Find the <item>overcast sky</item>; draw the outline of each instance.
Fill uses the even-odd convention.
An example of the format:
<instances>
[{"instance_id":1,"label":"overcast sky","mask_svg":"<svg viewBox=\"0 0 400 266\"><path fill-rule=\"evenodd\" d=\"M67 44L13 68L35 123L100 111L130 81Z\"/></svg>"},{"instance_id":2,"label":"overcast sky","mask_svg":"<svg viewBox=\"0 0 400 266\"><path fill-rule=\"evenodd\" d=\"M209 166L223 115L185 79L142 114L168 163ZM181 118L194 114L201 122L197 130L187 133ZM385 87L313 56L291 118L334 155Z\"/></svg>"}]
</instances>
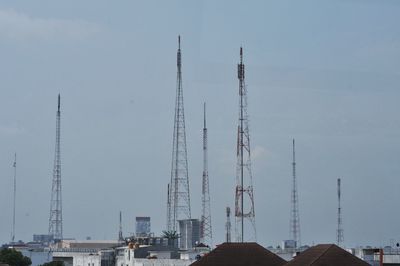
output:
<instances>
[{"instance_id":1,"label":"overcast sky","mask_svg":"<svg viewBox=\"0 0 400 266\"><path fill-rule=\"evenodd\" d=\"M118 235L118 212L123 211L123 233L134 232L134 216L152 216L152 231L159 234L166 224L166 188L170 175L175 97L177 35L182 35L183 79L190 186L193 217L200 217L202 162L202 104L207 101L209 145L209 168L214 244L224 240L225 207L234 205L236 129L238 110L238 86L236 65L239 59L239 46L244 46L252 148L256 221L259 242L264 246L277 245L289 236L291 165L291 139L296 138L298 183L302 244L334 242L336 238L336 178L342 178L344 236L346 245L386 245L400 240L399 224L400 180L400 105L400 0L275 1L112 1L40 1L0 1L0 242L10 241L12 219L13 155L17 152L17 187L16 239L31 240L34 233L47 233L55 139L55 118L57 106L57 94L61 93L61 135L64 237L102 239L116 239Z\"/></svg>"}]
</instances>

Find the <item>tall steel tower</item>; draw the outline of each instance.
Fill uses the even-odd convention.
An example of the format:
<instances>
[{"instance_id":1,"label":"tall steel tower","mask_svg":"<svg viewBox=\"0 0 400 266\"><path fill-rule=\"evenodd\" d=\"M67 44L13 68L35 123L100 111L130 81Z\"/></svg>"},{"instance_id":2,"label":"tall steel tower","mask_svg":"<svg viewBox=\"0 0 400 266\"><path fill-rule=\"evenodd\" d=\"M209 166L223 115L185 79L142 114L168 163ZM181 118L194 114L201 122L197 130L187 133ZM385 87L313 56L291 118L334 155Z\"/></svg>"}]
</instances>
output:
<instances>
[{"instance_id":1,"label":"tall steel tower","mask_svg":"<svg viewBox=\"0 0 400 266\"><path fill-rule=\"evenodd\" d=\"M16 166L17 168L16 161L16 153L15 153L13 166L14 170L14 176L13 199L13 218L12 233L11 242L13 243L15 240L15 230L16 212L16 177L16 170L17 172Z\"/></svg>"},{"instance_id":2,"label":"tall steel tower","mask_svg":"<svg viewBox=\"0 0 400 266\"><path fill-rule=\"evenodd\" d=\"M210 197L209 188L208 165L207 142L206 112L206 103L204 103L204 116L203 139L203 164L202 187L202 211L200 227L200 240L203 244L207 244L212 247L212 229L211 218Z\"/></svg>"},{"instance_id":3,"label":"tall steel tower","mask_svg":"<svg viewBox=\"0 0 400 266\"><path fill-rule=\"evenodd\" d=\"M178 40L177 63L177 83L176 94L175 113L174 124L172 158L171 177L169 189L169 200L167 229L170 231L176 231L179 227L178 220L185 219L191 219L189 184L188 170L187 153L185 127L183 92L182 81L181 60L180 37L179 35Z\"/></svg>"},{"instance_id":4,"label":"tall steel tower","mask_svg":"<svg viewBox=\"0 0 400 266\"><path fill-rule=\"evenodd\" d=\"M230 207L226 207L226 222L225 226L226 232L226 242L229 243L231 242L231 221L230 216L231 210L230 212Z\"/></svg>"},{"instance_id":5,"label":"tall steel tower","mask_svg":"<svg viewBox=\"0 0 400 266\"><path fill-rule=\"evenodd\" d=\"M341 200L341 180L339 177L337 180L337 186L338 200L338 204L337 223L337 245L341 247L343 246L344 238L344 233L342 221L342 217Z\"/></svg>"},{"instance_id":6,"label":"tall steel tower","mask_svg":"<svg viewBox=\"0 0 400 266\"><path fill-rule=\"evenodd\" d=\"M254 198L252 180L250 148L249 121L247 111L247 89L245 85L245 67L243 63L243 52L241 46L240 51L240 62L238 65L239 93L239 114L238 127L237 150L237 163L235 205L235 222L236 242L252 241L256 241L256 228L255 219ZM246 239L243 238L246 229L246 235Z\"/></svg>"},{"instance_id":7,"label":"tall steel tower","mask_svg":"<svg viewBox=\"0 0 400 266\"><path fill-rule=\"evenodd\" d=\"M58 108L56 116L56 138L55 153L53 173L52 187L50 208L49 227L48 234L52 236L54 242L56 242L63 239L62 209L62 200L61 177L61 169L60 146L60 93L58 96Z\"/></svg>"},{"instance_id":8,"label":"tall steel tower","mask_svg":"<svg viewBox=\"0 0 400 266\"><path fill-rule=\"evenodd\" d=\"M295 149L295 141L293 138L293 153L292 172L293 178L292 182L291 201L291 205L290 226L290 236L292 240L296 241L296 247L301 247L300 222L299 212L298 199L297 185L296 174Z\"/></svg>"}]
</instances>

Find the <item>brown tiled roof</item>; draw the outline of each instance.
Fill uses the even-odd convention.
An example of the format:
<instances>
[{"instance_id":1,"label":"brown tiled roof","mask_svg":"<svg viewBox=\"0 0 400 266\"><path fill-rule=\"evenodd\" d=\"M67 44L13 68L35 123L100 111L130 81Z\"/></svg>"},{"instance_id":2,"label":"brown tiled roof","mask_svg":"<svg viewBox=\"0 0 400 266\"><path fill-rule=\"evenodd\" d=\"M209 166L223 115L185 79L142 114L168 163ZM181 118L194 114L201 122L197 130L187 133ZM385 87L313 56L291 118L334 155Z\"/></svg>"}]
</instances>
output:
<instances>
[{"instance_id":1,"label":"brown tiled roof","mask_svg":"<svg viewBox=\"0 0 400 266\"><path fill-rule=\"evenodd\" d=\"M355 256L343 249L333 244L321 244L316 246L315 246L308 249L298 255L292 260L288 262L285 266L348 266L368 266L369 264Z\"/></svg>"},{"instance_id":2,"label":"brown tiled roof","mask_svg":"<svg viewBox=\"0 0 400 266\"><path fill-rule=\"evenodd\" d=\"M281 258L263 247L256 243L223 243L206 255L199 260L191 264L191 266L250 266L281 266L286 264L286 261Z\"/></svg>"}]
</instances>

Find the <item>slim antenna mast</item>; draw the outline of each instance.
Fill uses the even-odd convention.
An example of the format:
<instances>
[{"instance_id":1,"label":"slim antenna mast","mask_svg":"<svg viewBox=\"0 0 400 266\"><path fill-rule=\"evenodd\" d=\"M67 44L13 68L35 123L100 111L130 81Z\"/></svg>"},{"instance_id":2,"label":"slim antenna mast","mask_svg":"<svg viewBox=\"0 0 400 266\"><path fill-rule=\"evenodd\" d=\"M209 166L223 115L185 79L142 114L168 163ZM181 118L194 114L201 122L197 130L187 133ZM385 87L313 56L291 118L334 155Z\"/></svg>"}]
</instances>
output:
<instances>
[{"instance_id":1,"label":"slim antenna mast","mask_svg":"<svg viewBox=\"0 0 400 266\"><path fill-rule=\"evenodd\" d=\"M245 67L243 63L243 51L240 47L240 62L238 65L239 93L240 98L239 103L238 140L236 185L235 204L235 220L236 242L244 242L244 231L248 228L249 233L246 241L256 241L256 229L255 218L254 199L251 168L250 145L249 124L247 110L247 89L245 85ZM244 211L245 201L244 196L246 195L246 206L248 206L247 212ZM245 226L245 220L249 226Z\"/></svg>"},{"instance_id":2,"label":"slim antenna mast","mask_svg":"<svg viewBox=\"0 0 400 266\"><path fill-rule=\"evenodd\" d=\"M13 220L12 231L12 235L11 242L14 243L15 239L15 230L16 212L16 177L16 153L15 153L13 166L14 170L14 184L13 191L14 189L13 198Z\"/></svg>"},{"instance_id":3,"label":"slim antenna mast","mask_svg":"<svg viewBox=\"0 0 400 266\"><path fill-rule=\"evenodd\" d=\"M337 185L338 203L338 208L337 227L337 245L341 247L343 246L344 238L344 233L342 221L342 217L341 200L341 180L339 177L337 180Z\"/></svg>"},{"instance_id":4,"label":"slim antenna mast","mask_svg":"<svg viewBox=\"0 0 400 266\"><path fill-rule=\"evenodd\" d=\"M177 84L175 109L172 158L171 177L169 189L169 198L170 206L168 216L167 227L168 231L177 231L178 227L178 220L187 219L191 219L191 217L189 183L188 171L187 152L185 127L184 108L183 95L181 61L180 36L178 38L177 65Z\"/></svg>"},{"instance_id":5,"label":"slim antenna mast","mask_svg":"<svg viewBox=\"0 0 400 266\"><path fill-rule=\"evenodd\" d=\"M226 232L226 242L229 243L231 242L231 223L230 214L231 210L230 212L230 207L226 207L226 226L225 224Z\"/></svg>"},{"instance_id":6,"label":"slim antenna mast","mask_svg":"<svg viewBox=\"0 0 400 266\"><path fill-rule=\"evenodd\" d=\"M122 230L122 213L120 210L119 215L119 232L118 239L120 242L124 241Z\"/></svg>"},{"instance_id":7,"label":"slim antenna mast","mask_svg":"<svg viewBox=\"0 0 400 266\"><path fill-rule=\"evenodd\" d=\"M291 208L290 229L290 235L292 239L296 242L296 247L300 247L301 245L300 230L300 220L299 216L298 197L297 187L296 172L295 151L295 141L293 138L293 153L292 172L293 178L292 182L291 203Z\"/></svg>"},{"instance_id":8,"label":"slim antenna mast","mask_svg":"<svg viewBox=\"0 0 400 266\"><path fill-rule=\"evenodd\" d=\"M210 197L209 188L208 165L207 142L206 112L206 103L204 103L204 116L203 139L203 164L202 187L202 212L200 228L200 240L203 244L207 244L212 247L212 231L211 218Z\"/></svg>"},{"instance_id":9,"label":"slim antenna mast","mask_svg":"<svg viewBox=\"0 0 400 266\"><path fill-rule=\"evenodd\" d=\"M48 234L52 237L54 242L57 242L63 239L63 232L62 209L62 204L61 173L60 145L60 93L58 96L58 107L56 117L56 138L55 153L53 173L52 187L51 198L50 210L49 225L49 229Z\"/></svg>"}]
</instances>

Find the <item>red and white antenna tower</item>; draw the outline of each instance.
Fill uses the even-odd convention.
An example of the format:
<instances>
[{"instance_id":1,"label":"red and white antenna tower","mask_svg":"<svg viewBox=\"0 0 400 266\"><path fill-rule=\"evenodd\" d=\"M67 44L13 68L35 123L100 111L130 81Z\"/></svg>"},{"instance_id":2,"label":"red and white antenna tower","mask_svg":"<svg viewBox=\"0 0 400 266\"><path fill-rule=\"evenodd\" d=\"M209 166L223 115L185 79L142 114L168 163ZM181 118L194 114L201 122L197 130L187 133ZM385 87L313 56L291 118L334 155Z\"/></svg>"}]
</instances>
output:
<instances>
[{"instance_id":1,"label":"red and white antenna tower","mask_svg":"<svg viewBox=\"0 0 400 266\"><path fill-rule=\"evenodd\" d=\"M255 216L254 199L252 179L250 148L249 121L247 111L247 89L245 85L245 67L243 63L243 51L240 47L240 62L238 65L239 93L239 113L238 128L237 151L237 160L235 206L235 222L236 242L252 241L256 241L256 229ZM246 229L246 239L244 238Z\"/></svg>"}]
</instances>

